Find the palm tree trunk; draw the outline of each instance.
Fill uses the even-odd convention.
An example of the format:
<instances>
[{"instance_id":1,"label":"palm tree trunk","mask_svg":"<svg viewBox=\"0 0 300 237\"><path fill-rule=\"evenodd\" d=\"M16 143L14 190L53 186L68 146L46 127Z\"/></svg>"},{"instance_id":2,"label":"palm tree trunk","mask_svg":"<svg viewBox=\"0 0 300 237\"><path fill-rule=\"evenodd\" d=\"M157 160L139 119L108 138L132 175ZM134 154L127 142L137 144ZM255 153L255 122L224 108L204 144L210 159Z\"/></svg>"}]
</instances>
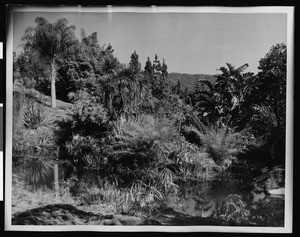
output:
<instances>
[{"instance_id":1,"label":"palm tree trunk","mask_svg":"<svg viewBox=\"0 0 300 237\"><path fill-rule=\"evenodd\" d=\"M56 73L55 60L54 58L51 62L51 107L56 108L56 90L55 85Z\"/></svg>"},{"instance_id":2,"label":"palm tree trunk","mask_svg":"<svg viewBox=\"0 0 300 237\"><path fill-rule=\"evenodd\" d=\"M58 180L59 182L58 165L58 161L57 158L54 162L54 180L55 192L55 196L57 200L59 196L59 184Z\"/></svg>"}]
</instances>

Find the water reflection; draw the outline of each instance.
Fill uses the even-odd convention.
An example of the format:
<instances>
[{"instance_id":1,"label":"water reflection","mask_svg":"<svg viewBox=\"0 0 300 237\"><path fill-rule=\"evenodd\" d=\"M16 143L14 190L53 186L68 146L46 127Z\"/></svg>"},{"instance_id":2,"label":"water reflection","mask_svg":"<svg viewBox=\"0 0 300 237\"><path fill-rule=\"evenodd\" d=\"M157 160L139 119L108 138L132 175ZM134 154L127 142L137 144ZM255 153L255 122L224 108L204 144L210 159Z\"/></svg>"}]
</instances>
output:
<instances>
[{"instance_id":1,"label":"water reflection","mask_svg":"<svg viewBox=\"0 0 300 237\"><path fill-rule=\"evenodd\" d=\"M262 190L257 190L251 181L253 179L245 179L245 177L226 174L212 181L192 182L187 183L183 186L182 193L183 193L182 198L181 212L192 216L209 217L213 216L216 217L217 212L221 207L225 199L231 194L237 194L241 196L243 201L245 204L245 208L250 211L250 217L247 219L248 223L261 226L283 226L284 216L284 195L270 195Z\"/></svg>"}]
</instances>

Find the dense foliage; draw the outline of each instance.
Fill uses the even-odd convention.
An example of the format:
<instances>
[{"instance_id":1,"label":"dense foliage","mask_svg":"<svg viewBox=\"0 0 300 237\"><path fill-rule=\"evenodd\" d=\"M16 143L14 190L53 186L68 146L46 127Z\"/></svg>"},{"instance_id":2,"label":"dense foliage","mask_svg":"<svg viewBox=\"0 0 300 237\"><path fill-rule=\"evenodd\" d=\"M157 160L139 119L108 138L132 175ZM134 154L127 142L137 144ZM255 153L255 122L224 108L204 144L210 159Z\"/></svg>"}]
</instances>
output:
<instances>
[{"instance_id":1,"label":"dense foliage","mask_svg":"<svg viewBox=\"0 0 300 237\"><path fill-rule=\"evenodd\" d=\"M22 130L14 135L13 160L19 164L31 151L35 154L37 148L49 147L50 151L57 148L56 154L61 161L67 161L76 171L78 178L85 183L77 184L77 194L81 193L82 201L93 203L91 193L87 194L84 190L94 191L97 198L106 196L107 186L118 188L117 194L133 205L138 203L139 207L160 208L156 204L178 195L180 182L196 179L208 179L227 168L243 154L258 146L266 146L272 156L277 152L275 148L280 143L284 142L285 122L286 70L286 45L276 44L259 63L260 72L256 75L246 71L248 63L236 68L229 63L219 69L220 73L214 76L200 75L169 74L165 59L159 60L157 53L152 62L148 56L144 68L139 61L139 55L134 50L127 65L119 62L111 45L100 45L95 32L87 36L82 28L80 41L74 36L74 26L68 26L67 19L61 19L52 24L39 16L34 27L28 27L24 35L24 50L18 55L14 54L14 80L29 90L36 90L52 97L52 106L56 105L56 98L71 103L71 108L65 118L56 120L41 102L37 103L32 98L26 105ZM29 185L52 174L49 170L53 167L39 159L32 160L29 156L27 165ZM227 220L234 217L240 221L248 214L238 196L231 196L237 199L238 206L229 204L224 207L222 218ZM227 212L233 208L241 208L240 216L233 216ZM39 167L44 172L38 173L32 167ZM45 129L51 123L51 128Z\"/></svg>"}]
</instances>

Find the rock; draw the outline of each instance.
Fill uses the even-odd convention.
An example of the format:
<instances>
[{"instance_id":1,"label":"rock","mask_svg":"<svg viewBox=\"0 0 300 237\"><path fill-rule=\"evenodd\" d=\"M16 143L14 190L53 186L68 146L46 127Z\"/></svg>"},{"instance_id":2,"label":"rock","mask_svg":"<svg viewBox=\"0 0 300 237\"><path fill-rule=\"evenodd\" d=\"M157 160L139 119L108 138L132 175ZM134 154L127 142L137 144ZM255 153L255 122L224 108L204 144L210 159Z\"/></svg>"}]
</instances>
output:
<instances>
[{"instance_id":1,"label":"rock","mask_svg":"<svg viewBox=\"0 0 300 237\"><path fill-rule=\"evenodd\" d=\"M285 195L285 188L278 188L280 189L275 189L267 190L267 193L271 195Z\"/></svg>"},{"instance_id":2,"label":"rock","mask_svg":"<svg viewBox=\"0 0 300 237\"><path fill-rule=\"evenodd\" d=\"M231 222L220 219L209 217L191 216L174 210L174 209L167 207L163 212L159 220L160 221L162 225L175 226L193 226L191 225L197 226L201 226L205 225L212 226L229 226L236 225L236 223Z\"/></svg>"},{"instance_id":3,"label":"rock","mask_svg":"<svg viewBox=\"0 0 300 237\"><path fill-rule=\"evenodd\" d=\"M14 133L16 131L22 126L23 122L23 118L25 101L25 94L21 87L14 86L13 91L13 129Z\"/></svg>"},{"instance_id":4,"label":"rock","mask_svg":"<svg viewBox=\"0 0 300 237\"><path fill-rule=\"evenodd\" d=\"M33 209L23 212L15 213L12 217L12 224L15 225L120 225L127 226L150 225L168 225L179 226L202 225L237 225L234 223L210 217L208 218L199 217L195 216L191 216L175 211L171 208L166 208L159 219L160 220L146 219L147 220L135 216L115 215L105 215L82 211L71 205L67 204L53 204Z\"/></svg>"},{"instance_id":5,"label":"rock","mask_svg":"<svg viewBox=\"0 0 300 237\"><path fill-rule=\"evenodd\" d=\"M89 222L102 220L102 217L90 212L86 212L82 211L71 205L65 204L56 204L54 205L49 205L42 207L29 210L21 213L17 213L13 215L12 222L13 225L76 225L85 224Z\"/></svg>"},{"instance_id":6,"label":"rock","mask_svg":"<svg viewBox=\"0 0 300 237\"><path fill-rule=\"evenodd\" d=\"M160 223L156 221L150 220L144 220L140 218L131 216L115 215L108 215L96 214L91 212L87 212L80 210L73 206L68 204L54 204L29 210L28 211L15 213L12 218L12 224L15 225L159 225Z\"/></svg>"}]
</instances>

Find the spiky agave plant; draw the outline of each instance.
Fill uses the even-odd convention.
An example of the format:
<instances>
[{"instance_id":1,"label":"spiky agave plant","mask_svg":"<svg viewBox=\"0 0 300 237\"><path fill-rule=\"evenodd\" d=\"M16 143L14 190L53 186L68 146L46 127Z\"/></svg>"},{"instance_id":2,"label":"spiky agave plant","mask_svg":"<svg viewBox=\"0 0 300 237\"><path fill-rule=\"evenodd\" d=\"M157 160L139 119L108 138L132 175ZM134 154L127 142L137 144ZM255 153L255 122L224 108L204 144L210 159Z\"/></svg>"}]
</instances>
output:
<instances>
[{"instance_id":1,"label":"spiky agave plant","mask_svg":"<svg viewBox=\"0 0 300 237\"><path fill-rule=\"evenodd\" d=\"M24 123L25 128L34 129L36 129L41 126L46 126L46 127L52 124L54 120L54 118L50 112L44 108L45 107L41 104L30 100L25 104L25 108L23 117Z\"/></svg>"}]
</instances>

